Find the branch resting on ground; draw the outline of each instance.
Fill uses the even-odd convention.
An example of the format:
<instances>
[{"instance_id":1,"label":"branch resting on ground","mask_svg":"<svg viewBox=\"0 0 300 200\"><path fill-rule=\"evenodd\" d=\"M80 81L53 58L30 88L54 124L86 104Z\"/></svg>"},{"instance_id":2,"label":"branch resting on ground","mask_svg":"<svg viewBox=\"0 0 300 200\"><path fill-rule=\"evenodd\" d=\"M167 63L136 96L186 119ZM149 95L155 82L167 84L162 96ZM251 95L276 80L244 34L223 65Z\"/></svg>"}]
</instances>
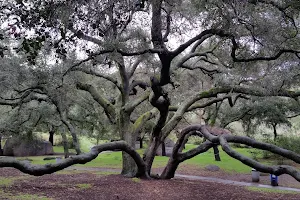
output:
<instances>
[{"instance_id":1,"label":"branch resting on ground","mask_svg":"<svg viewBox=\"0 0 300 200\"><path fill-rule=\"evenodd\" d=\"M137 176L143 178L150 178L146 171L146 167L143 160L137 152L124 141L116 141L118 142L113 142L100 145L94 146L89 153L79 155L71 157L54 164L38 165L33 165L24 161L20 161L16 159L12 158L0 158L0 167L12 167L17 169L27 174L36 176L40 176L53 173L59 171L75 164L84 164L93 160L97 157L100 152L111 150L116 150L116 149L124 151L130 155L134 160L137 165L138 169Z\"/></svg>"},{"instance_id":2,"label":"branch resting on ground","mask_svg":"<svg viewBox=\"0 0 300 200\"><path fill-rule=\"evenodd\" d=\"M295 178L296 180L300 182L300 172L295 168L291 166L286 165L270 166L265 165L258 162L239 153L232 149L228 143L237 143L247 145L257 149L266 150L276 154L292 160L300 164L300 155L292 151L281 148L275 145L270 144L256 141L256 140L246 137L240 136L236 136L225 134L219 136L215 136L209 132L206 126L198 125L198 130L206 139L212 143L221 145L223 150L230 156L240 161L246 165L256 169L259 171L263 172L277 175L288 174ZM196 126L193 128L196 129Z\"/></svg>"},{"instance_id":3,"label":"branch resting on ground","mask_svg":"<svg viewBox=\"0 0 300 200\"><path fill-rule=\"evenodd\" d=\"M206 151L215 145L220 144L225 152L230 156L240 161L246 165L256 169L259 171L263 172L277 175L288 174L295 178L296 180L300 182L300 172L295 168L291 166L287 165L268 166L260 163L239 153L230 147L229 143L237 143L246 145L255 148L269 151L276 154L292 160L295 162L300 164L300 155L296 153L289 150L284 149L272 144L265 143L257 141L248 137L240 136L236 136L228 134L224 134L217 136L212 132L211 133L206 125L191 125L182 130L180 137L176 143L174 147L172 156L169 161L169 164L173 164L177 169L178 164L199 154ZM197 147L184 153L180 153L180 147L187 141L187 137L193 135L202 136L208 140ZM167 167L163 173L161 178L172 178L175 174L169 172Z\"/></svg>"}]
</instances>

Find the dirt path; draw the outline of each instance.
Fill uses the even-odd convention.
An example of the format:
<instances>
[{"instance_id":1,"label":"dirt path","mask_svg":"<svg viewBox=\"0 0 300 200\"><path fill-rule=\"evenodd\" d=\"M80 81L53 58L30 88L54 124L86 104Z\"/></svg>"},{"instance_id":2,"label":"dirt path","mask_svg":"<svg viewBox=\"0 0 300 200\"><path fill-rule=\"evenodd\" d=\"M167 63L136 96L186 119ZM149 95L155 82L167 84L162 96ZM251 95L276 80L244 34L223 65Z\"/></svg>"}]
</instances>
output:
<instances>
[{"instance_id":1,"label":"dirt path","mask_svg":"<svg viewBox=\"0 0 300 200\"><path fill-rule=\"evenodd\" d=\"M0 177L16 180L9 185L4 186L0 184L0 190L1 192L0 199L38 199L75 200L83 199L92 200L113 200L117 199L126 200L149 200L153 199L160 200L183 200L204 199L215 200L219 199L250 200L269 200L273 199L286 200L295 200L300 199L300 193L294 193L290 194L282 193L270 193L254 191L247 187L211 182L181 179L163 180L145 180L125 178L120 175L103 175L96 171L90 171L82 173L79 171L64 171L50 175L46 175L39 177L35 177L23 174L14 169L8 168L0 168Z\"/></svg>"}]
</instances>

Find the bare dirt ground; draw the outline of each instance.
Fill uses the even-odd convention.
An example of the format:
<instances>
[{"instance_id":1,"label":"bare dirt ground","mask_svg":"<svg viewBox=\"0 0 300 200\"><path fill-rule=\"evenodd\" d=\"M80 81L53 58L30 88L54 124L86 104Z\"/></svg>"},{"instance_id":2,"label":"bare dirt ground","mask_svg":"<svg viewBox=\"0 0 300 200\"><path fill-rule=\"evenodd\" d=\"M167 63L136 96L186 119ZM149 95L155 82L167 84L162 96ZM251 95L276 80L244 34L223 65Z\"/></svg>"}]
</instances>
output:
<instances>
[{"instance_id":1,"label":"bare dirt ground","mask_svg":"<svg viewBox=\"0 0 300 200\"><path fill-rule=\"evenodd\" d=\"M117 199L128 200L150 200L154 199L159 200L177 200L207 199L211 200L220 199L229 199L258 200L270 199L295 200L300 199L300 194L295 194L273 193L251 191L245 187L234 186L225 184L177 179L167 180L145 180L126 178L119 175L105 175L95 172L86 172L82 173L78 172L62 171L64 172L49 175L45 175L41 177L35 177L23 174L14 169L8 168L2 168L0 171L0 178L4 179L9 178L15 181L9 185L2 185L0 182L0 188L2 194L12 194L12 198L21 194L28 194L35 195L35 200L42 196L48 199L53 199L76 200L80 199L95 200L113 200ZM6 196L1 195L0 199L11 199Z\"/></svg>"}]
</instances>

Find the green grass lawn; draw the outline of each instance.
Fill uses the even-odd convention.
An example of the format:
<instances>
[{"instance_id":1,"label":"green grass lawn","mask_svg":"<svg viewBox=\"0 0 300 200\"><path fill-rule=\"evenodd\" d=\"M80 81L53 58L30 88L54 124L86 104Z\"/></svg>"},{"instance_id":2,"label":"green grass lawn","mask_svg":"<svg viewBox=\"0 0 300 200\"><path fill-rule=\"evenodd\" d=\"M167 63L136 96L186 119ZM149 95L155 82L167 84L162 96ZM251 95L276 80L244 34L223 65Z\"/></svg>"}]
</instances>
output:
<instances>
[{"instance_id":1,"label":"green grass lawn","mask_svg":"<svg viewBox=\"0 0 300 200\"><path fill-rule=\"evenodd\" d=\"M206 165L213 164L219 166L223 170L228 172L237 173L249 173L252 169L239 161L234 159L229 156L219 148L220 152L221 162L214 161L214 155L212 149L206 152L184 162L186 164L193 165L199 167L205 167ZM122 152L105 152L100 154L96 159L83 165L77 165L80 166L92 167L115 168L122 168ZM154 162L153 167L156 168L164 167L167 163L169 158L168 157L156 156ZM56 160L51 160L45 161L42 159L46 156L27 157L31 159L33 164L39 164L54 163ZM236 148L237 151L247 156L251 157L250 149L244 148ZM63 153L63 148L59 146L55 146L53 151ZM197 146L195 145L187 144L185 151L189 150ZM142 149L137 151L142 155L144 149ZM73 149L69 152L75 152Z\"/></svg>"},{"instance_id":2,"label":"green grass lawn","mask_svg":"<svg viewBox=\"0 0 300 200\"><path fill-rule=\"evenodd\" d=\"M229 172L240 173L247 173L251 171L251 168L245 165L239 161L229 156L219 147L221 162L220 161L216 161L215 162L213 148L208 151L204 153L194 157L184 162L186 164L196 165L200 167L204 167L211 164L219 166L222 170ZM250 149L244 148L235 148L235 150L244 155L251 157ZM187 143L185 150L186 151L196 147L196 145L188 144Z\"/></svg>"},{"instance_id":3,"label":"green grass lawn","mask_svg":"<svg viewBox=\"0 0 300 200\"><path fill-rule=\"evenodd\" d=\"M281 190L270 188L260 188L253 186L248 186L244 188L246 188L246 189L251 191L265 193L265 194L268 193L273 193L288 194L299 194L299 193L295 191L291 191Z\"/></svg>"}]
</instances>

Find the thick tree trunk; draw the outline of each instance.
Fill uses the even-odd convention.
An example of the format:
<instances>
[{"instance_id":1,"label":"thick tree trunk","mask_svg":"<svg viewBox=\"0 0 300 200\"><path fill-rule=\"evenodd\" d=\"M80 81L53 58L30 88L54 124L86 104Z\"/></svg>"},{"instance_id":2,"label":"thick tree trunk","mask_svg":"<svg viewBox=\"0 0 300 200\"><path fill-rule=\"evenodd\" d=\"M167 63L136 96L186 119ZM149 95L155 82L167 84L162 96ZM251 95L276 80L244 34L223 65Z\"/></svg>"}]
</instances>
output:
<instances>
[{"instance_id":1,"label":"thick tree trunk","mask_svg":"<svg viewBox=\"0 0 300 200\"><path fill-rule=\"evenodd\" d=\"M167 166L165 167L163 172L162 173L160 177L162 179L170 179L174 177L175 175L175 173L180 163L180 162L172 157L171 157L168 162Z\"/></svg>"},{"instance_id":2,"label":"thick tree trunk","mask_svg":"<svg viewBox=\"0 0 300 200\"><path fill-rule=\"evenodd\" d=\"M163 88L159 85L158 80L154 77L152 77L151 80L152 88L154 95L150 100L151 104L159 110L160 114L160 115L151 135L151 141L147 151L144 155L144 160L146 164L146 168L148 173L150 174L151 173L151 169L156 153L157 150L159 146L162 142L162 136L163 138L162 130L165 125L168 115L168 110L170 103L167 93L164 92Z\"/></svg>"},{"instance_id":3,"label":"thick tree trunk","mask_svg":"<svg viewBox=\"0 0 300 200\"><path fill-rule=\"evenodd\" d=\"M64 131L62 133L61 131L62 140L64 151L64 157L67 158L69 157L69 149L68 144L67 137Z\"/></svg>"},{"instance_id":4,"label":"thick tree trunk","mask_svg":"<svg viewBox=\"0 0 300 200\"><path fill-rule=\"evenodd\" d=\"M160 144L159 140L157 139L159 138L154 137L151 141L146 152L145 153L143 158L145 162L146 168L148 174L151 174L151 170L152 166L156 153L157 150Z\"/></svg>"},{"instance_id":5,"label":"thick tree trunk","mask_svg":"<svg viewBox=\"0 0 300 200\"><path fill-rule=\"evenodd\" d=\"M135 162L131 156L125 152L123 150L122 155L122 160L123 158L122 167L122 175L129 177L135 177L137 173L137 167ZM124 139L127 143L129 146L134 148L135 144L135 138L130 134L126 134L126 137Z\"/></svg>"},{"instance_id":6,"label":"thick tree trunk","mask_svg":"<svg viewBox=\"0 0 300 200\"><path fill-rule=\"evenodd\" d=\"M127 142L127 144L131 147L135 149L136 136L130 128L130 115L122 110L120 111L119 124L119 131L121 135L121 139ZM135 162L130 155L125 152L122 152L122 175L129 177L133 177L136 176L137 172L137 167Z\"/></svg>"}]
</instances>

